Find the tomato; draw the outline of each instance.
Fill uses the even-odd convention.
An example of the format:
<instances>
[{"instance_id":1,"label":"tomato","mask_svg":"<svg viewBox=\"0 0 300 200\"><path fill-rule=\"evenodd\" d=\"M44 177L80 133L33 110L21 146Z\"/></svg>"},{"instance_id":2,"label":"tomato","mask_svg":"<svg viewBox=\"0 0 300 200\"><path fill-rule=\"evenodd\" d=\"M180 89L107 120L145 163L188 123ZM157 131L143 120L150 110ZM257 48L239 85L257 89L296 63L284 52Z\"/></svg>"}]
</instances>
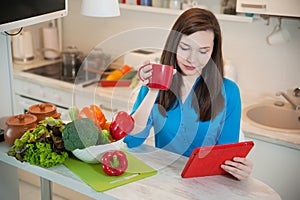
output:
<instances>
[{"instance_id":1,"label":"tomato","mask_svg":"<svg viewBox=\"0 0 300 200\"><path fill-rule=\"evenodd\" d=\"M82 118L90 118L99 129L102 130L104 127L106 123L106 119L103 113L99 107L95 105L90 105L89 107L85 107L80 110L78 117L79 119Z\"/></svg>"}]
</instances>

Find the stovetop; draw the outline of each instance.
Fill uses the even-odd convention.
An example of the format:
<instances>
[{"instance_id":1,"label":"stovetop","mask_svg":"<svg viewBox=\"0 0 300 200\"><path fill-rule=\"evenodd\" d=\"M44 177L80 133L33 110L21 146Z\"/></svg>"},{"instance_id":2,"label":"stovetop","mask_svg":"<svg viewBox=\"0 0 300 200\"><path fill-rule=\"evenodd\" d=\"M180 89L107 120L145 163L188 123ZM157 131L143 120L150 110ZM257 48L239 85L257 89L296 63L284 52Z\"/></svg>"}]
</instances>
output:
<instances>
[{"instance_id":1,"label":"stovetop","mask_svg":"<svg viewBox=\"0 0 300 200\"><path fill-rule=\"evenodd\" d=\"M34 68L26 70L23 71L26 72L42 76L54 79L59 80L70 83L74 83L78 84L88 82L92 80L96 80L97 76L96 74L82 70L81 69L80 74L77 75L76 78L70 77L64 77L62 74L63 67L63 63L61 62L57 63L55 63Z\"/></svg>"}]
</instances>

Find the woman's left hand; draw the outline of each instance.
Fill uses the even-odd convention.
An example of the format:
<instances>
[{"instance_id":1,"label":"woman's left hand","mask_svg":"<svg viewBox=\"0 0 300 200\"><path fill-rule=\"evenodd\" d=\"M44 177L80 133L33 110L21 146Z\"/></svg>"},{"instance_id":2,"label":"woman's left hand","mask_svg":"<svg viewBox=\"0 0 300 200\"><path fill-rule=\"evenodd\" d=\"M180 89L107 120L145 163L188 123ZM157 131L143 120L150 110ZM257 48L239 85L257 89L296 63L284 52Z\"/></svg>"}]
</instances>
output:
<instances>
[{"instance_id":1,"label":"woman's left hand","mask_svg":"<svg viewBox=\"0 0 300 200\"><path fill-rule=\"evenodd\" d=\"M241 180L247 179L250 175L252 171L253 167L253 162L250 160L246 158L236 157L234 157L232 161L229 160L225 161L225 163L221 165L222 170L223 169L238 179Z\"/></svg>"}]
</instances>

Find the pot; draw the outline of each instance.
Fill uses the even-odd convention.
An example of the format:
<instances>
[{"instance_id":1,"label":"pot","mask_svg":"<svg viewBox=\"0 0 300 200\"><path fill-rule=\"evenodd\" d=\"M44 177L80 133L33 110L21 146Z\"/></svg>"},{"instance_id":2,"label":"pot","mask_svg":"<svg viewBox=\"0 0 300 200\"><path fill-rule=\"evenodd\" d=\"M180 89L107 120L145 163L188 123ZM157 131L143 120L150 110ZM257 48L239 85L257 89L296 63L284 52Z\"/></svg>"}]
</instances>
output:
<instances>
[{"instance_id":1,"label":"pot","mask_svg":"<svg viewBox=\"0 0 300 200\"><path fill-rule=\"evenodd\" d=\"M83 59L83 53L79 51L78 50L76 47L71 47L73 46L69 47L68 47L66 51L62 52L63 68L62 73L62 77L66 79L75 79L79 69L82 63Z\"/></svg>"},{"instance_id":2,"label":"pot","mask_svg":"<svg viewBox=\"0 0 300 200\"><path fill-rule=\"evenodd\" d=\"M32 106L29 107L28 112L28 113L36 116L37 118L37 122L38 122L47 118L48 117L52 117L56 119L60 118L61 114L57 112L56 105L47 103L43 103L41 104L36 104Z\"/></svg>"},{"instance_id":3,"label":"pot","mask_svg":"<svg viewBox=\"0 0 300 200\"><path fill-rule=\"evenodd\" d=\"M35 128L37 125L37 118L35 115L27 114L18 114L20 115L13 116L7 119L6 123L7 127L4 134L4 138L6 143L11 146L13 145L15 140L21 138L22 136L27 130Z\"/></svg>"}]
</instances>

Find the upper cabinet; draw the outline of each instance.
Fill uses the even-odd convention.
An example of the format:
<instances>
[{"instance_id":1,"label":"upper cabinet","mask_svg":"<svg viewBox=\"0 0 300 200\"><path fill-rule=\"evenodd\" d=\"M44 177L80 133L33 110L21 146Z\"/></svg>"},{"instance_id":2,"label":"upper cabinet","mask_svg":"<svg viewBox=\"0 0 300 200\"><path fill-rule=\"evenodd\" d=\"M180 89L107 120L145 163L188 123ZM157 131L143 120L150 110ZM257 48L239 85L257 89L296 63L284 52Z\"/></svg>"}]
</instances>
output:
<instances>
[{"instance_id":1,"label":"upper cabinet","mask_svg":"<svg viewBox=\"0 0 300 200\"><path fill-rule=\"evenodd\" d=\"M246 13L260 14L269 15L279 16L292 17L300 17L300 0L237 0L237 4L236 6L237 12Z\"/></svg>"},{"instance_id":2,"label":"upper cabinet","mask_svg":"<svg viewBox=\"0 0 300 200\"><path fill-rule=\"evenodd\" d=\"M143 13L147 12L148 13L152 13L168 15L174 15L179 16L182 12L183 14L184 10L180 10L167 8L162 8L149 6L131 5L120 3L119 5L121 10L127 10L139 12ZM220 20L228 21L239 22L251 23L253 20L253 18L252 17L248 17L244 15L239 15L219 14L215 14L219 21Z\"/></svg>"}]
</instances>

